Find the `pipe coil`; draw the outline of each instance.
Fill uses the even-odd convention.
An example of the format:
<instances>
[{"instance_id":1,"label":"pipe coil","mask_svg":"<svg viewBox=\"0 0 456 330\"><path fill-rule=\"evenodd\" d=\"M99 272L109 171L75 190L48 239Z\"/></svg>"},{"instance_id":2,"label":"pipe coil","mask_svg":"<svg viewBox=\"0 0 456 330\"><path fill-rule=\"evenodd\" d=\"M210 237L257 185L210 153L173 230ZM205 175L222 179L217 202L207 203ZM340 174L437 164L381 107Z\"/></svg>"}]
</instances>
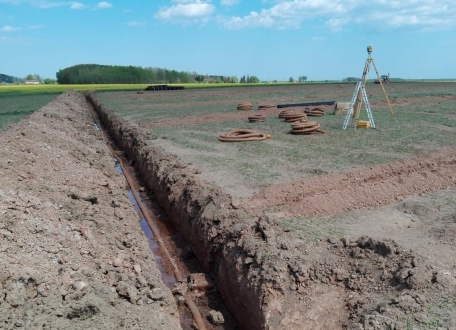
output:
<instances>
[{"instance_id":1,"label":"pipe coil","mask_svg":"<svg viewBox=\"0 0 456 330\"><path fill-rule=\"evenodd\" d=\"M304 113L308 115L306 116L323 116L325 112L324 108L322 107L316 107L312 108L306 108L304 109Z\"/></svg>"},{"instance_id":2,"label":"pipe coil","mask_svg":"<svg viewBox=\"0 0 456 330\"><path fill-rule=\"evenodd\" d=\"M314 121L299 121L291 124L291 128L290 133L292 134L299 135L308 135L318 133L322 133L323 135L326 131L319 130L320 126L321 125Z\"/></svg>"},{"instance_id":3,"label":"pipe coil","mask_svg":"<svg viewBox=\"0 0 456 330\"><path fill-rule=\"evenodd\" d=\"M251 102L242 102L237 105L237 110L248 111L253 109L253 106Z\"/></svg>"},{"instance_id":4,"label":"pipe coil","mask_svg":"<svg viewBox=\"0 0 456 330\"><path fill-rule=\"evenodd\" d=\"M266 118L266 116L262 114L255 114L248 117L249 122L264 122Z\"/></svg>"},{"instance_id":5,"label":"pipe coil","mask_svg":"<svg viewBox=\"0 0 456 330\"><path fill-rule=\"evenodd\" d=\"M219 137L219 141L224 142L239 142L256 141L260 141L264 140L269 139L272 137L270 135L264 134L260 132L248 129L237 129L239 130L234 130L227 133L221 134Z\"/></svg>"}]
</instances>

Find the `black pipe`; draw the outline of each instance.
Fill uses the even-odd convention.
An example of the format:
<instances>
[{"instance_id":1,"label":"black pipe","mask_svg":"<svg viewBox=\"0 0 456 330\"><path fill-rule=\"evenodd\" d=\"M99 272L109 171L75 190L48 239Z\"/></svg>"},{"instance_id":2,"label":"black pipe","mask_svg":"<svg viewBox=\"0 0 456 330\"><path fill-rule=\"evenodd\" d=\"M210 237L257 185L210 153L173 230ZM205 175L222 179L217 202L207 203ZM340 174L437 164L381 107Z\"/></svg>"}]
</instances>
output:
<instances>
[{"instance_id":1,"label":"black pipe","mask_svg":"<svg viewBox=\"0 0 456 330\"><path fill-rule=\"evenodd\" d=\"M152 85L145 88L146 91L153 91L170 90L183 90L186 88L183 86L177 86L159 85Z\"/></svg>"},{"instance_id":2,"label":"black pipe","mask_svg":"<svg viewBox=\"0 0 456 330\"><path fill-rule=\"evenodd\" d=\"M333 104L337 101L322 101L318 102L308 102L304 103L288 104L281 104L277 105L277 108L293 107L298 106L310 106L329 105L335 105Z\"/></svg>"}]
</instances>

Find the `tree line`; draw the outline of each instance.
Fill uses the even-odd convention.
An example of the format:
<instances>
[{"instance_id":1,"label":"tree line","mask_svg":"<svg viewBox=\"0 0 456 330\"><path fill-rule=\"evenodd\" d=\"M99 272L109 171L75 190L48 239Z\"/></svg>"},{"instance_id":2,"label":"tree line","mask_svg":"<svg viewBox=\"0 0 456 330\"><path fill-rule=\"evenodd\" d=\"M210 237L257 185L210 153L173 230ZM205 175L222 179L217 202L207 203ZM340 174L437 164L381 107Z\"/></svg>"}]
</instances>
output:
<instances>
[{"instance_id":1,"label":"tree line","mask_svg":"<svg viewBox=\"0 0 456 330\"><path fill-rule=\"evenodd\" d=\"M59 70L56 74L58 84L158 84L191 83L258 83L259 79L255 76L244 76L239 79L234 76L202 75L195 72L187 72L151 67L123 66L115 66L92 64L81 64Z\"/></svg>"},{"instance_id":2,"label":"tree line","mask_svg":"<svg viewBox=\"0 0 456 330\"><path fill-rule=\"evenodd\" d=\"M11 76L4 74L0 74L0 83L4 83L11 84L16 82L20 80L19 78Z\"/></svg>"}]
</instances>

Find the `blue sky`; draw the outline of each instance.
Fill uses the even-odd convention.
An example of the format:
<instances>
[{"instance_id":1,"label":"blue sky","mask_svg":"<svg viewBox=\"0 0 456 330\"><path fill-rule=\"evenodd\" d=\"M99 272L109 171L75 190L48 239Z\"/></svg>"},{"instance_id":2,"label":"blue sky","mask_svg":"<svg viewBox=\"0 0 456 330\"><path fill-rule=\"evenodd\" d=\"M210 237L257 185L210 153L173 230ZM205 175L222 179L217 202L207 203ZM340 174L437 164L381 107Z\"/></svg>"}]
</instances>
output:
<instances>
[{"instance_id":1,"label":"blue sky","mask_svg":"<svg viewBox=\"0 0 456 330\"><path fill-rule=\"evenodd\" d=\"M373 57L380 74L390 73L391 77L414 79L423 78L456 78L456 0L198 0L98 1L22 0L0 0L0 73L23 77L29 73L38 74L43 78L54 78L57 70L78 64L132 65L146 67L156 67L215 75L254 75L263 80L286 80L304 75L310 80L336 80L351 76L360 77L367 57L366 46L373 45ZM376 76L373 70L368 77Z\"/></svg>"}]
</instances>

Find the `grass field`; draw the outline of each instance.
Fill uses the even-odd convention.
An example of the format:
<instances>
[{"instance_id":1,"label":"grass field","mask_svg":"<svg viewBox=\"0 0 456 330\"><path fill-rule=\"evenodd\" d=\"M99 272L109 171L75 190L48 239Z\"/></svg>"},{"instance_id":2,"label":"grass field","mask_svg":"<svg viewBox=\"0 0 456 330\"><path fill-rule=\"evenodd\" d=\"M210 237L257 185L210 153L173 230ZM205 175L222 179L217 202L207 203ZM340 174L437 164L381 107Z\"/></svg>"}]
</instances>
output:
<instances>
[{"instance_id":1,"label":"grass field","mask_svg":"<svg viewBox=\"0 0 456 330\"><path fill-rule=\"evenodd\" d=\"M224 186L222 181L228 167L233 174L230 180L248 187L261 186L298 179L318 174L344 171L399 160L449 147L456 147L456 91L454 83L421 83L417 84L389 84L387 88L395 116L391 114L379 86L373 84L367 88L377 129L341 129L345 116L331 115L329 111L326 116L309 118L321 124L321 128L327 132L323 135L299 136L288 134L291 124L280 121L276 116L267 118L263 123L248 123L245 115L236 120L223 120L197 124L144 128L159 138L150 142L161 146L209 174L209 178ZM335 84L322 85L267 87L259 88L212 90L201 90L178 92L152 92L144 96L133 93L100 93L99 97L106 105L134 123L144 125L171 118L235 113L237 101L251 101L255 107L264 101L278 104L325 100L349 101L353 92L352 85L344 88ZM240 128L250 128L272 135L272 140L252 143L220 143L217 138L221 133ZM360 119L367 120L366 112L363 107Z\"/></svg>"},{"instance_id":2,"label":"grass field","mask_svg":"<svg viewBox=\"0 0 456 330\"><path fill-rule=\"evenodd\" d=\"M14 95L59 94L66 90L71 89L78 91L86 91L90 90L103 91L140 91L152 84L87 84L69 85L47 84L42 84L40 85L0 85L0 96L7 95ZM292 83L269 84L271 83L251 84L201 84L167 84L170 86L178 85L179 86L183 86L187 89L231 88L236 87L242 88L247 87L258 87L284 85L289 85Z\"/></svg>"},{"instance_id":3,"label":"grass field","mask_svg":"<svg viewBox=\"0 0 456 330\"><path fill-rule=\"evenodd\" d=\"M32 113L43 106L50 102L57 94L49 94L27 95L10 94L8 95L0 95L0 131L4 130L10 126L16 123L26 116Z\"/></svg>"},{"instance_id":4,"label":"grass field","mask_svg":"<svg viewBox=\"0 0 456 330\"><path fill-rule=\"evenodd\" d=\"M56 96L69 89L80 91L96 90L100 92L127 91L140 91L145 89L150 84L106 84L68 85L49 84L47 85L0 85L0 131L5 129L46 104ZM248 87L258 87L284 85L290 85L286 83L274 84L266 84L176 84L179 85L184 85L186 89L230 88L235 87L243 88ZM214 109L210 108L206 110L210 112Z\"/></svg>"},{"instance_id":5,"label":"grass field","mask_svg":"<svg viewBox=\"0 0 456 330\"><path fill-rule=\"evenodd\" d=\"M69 89L81 91L95 90L101 92L124 91L140 91L145 89L150 84L105 84L69 85L47 84L49 85L0 85L0 131L5 129L46 104L56 96ZM252 85L259 87L266 85L264 84L184 84L185 88L190 89L201 89L240 86L244 87Z\"/></svg>"},{"instance_id":6,"label":"grass field","mask_svg":"<svg viewBox=\"0 0 456 330\"><path fill-rule=\"evenodd\" d=\"M148 86L144 84L140 85L121 84L111 85L64 85L50 84L48 85L0 85L0 131L5 129L45 105L58 95L66 90L71 89L78 91L96 90L99 91L124 91L141 90Z\"/></svg>"},{"instance_id":7,"label":"grass field","mask_svg":"<svg viewBox=\"0 0 456 330\"><path fill-rule=\"evenodd\" d=\"M45 84L43 85L8 85L0 86L0 97L7 95L28 95L51 94L60 94L66 90L71 89L78 91L96 90L99 91L115 91L138 90L142 90L149 85L141 84L136 85L134 84L120 84L80 85L71 85Z\"/></svg>"}]
</instances>

